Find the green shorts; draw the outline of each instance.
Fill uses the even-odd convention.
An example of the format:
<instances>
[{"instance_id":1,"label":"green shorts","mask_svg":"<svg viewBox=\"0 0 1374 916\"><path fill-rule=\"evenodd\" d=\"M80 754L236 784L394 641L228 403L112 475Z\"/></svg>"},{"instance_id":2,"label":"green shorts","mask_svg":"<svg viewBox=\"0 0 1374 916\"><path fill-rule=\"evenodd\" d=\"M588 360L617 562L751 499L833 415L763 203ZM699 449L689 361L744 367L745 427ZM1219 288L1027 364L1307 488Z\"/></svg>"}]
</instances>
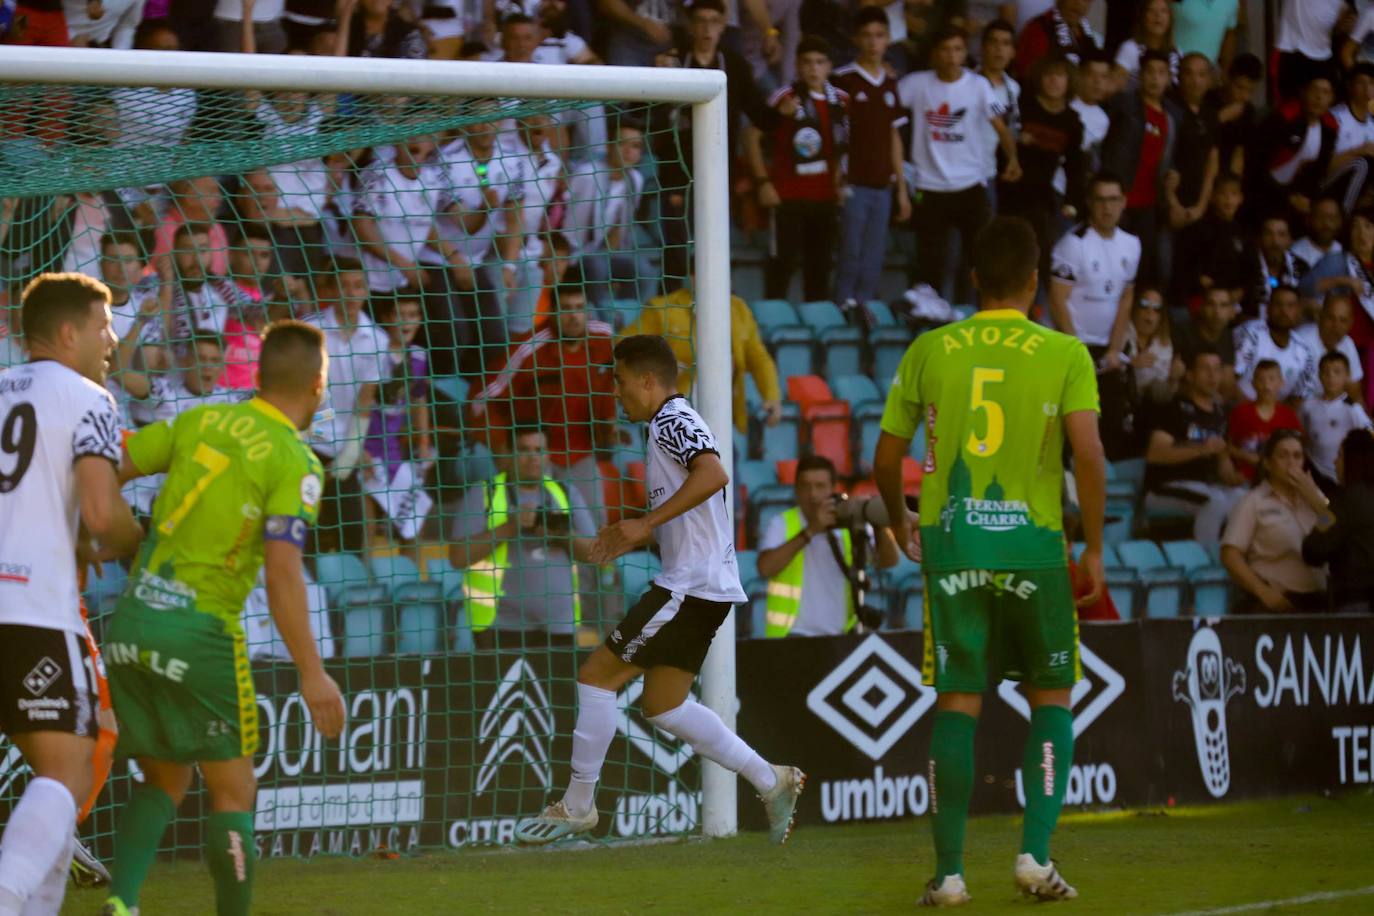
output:
<instances>
[{"instance_id":1,"label":"green shorts","mask_svg":"<svg viewBox=\"0 0 1374 916\"><path fill-rule=\"evenodd\" d=\"M259 746L256 694L243 633L229 631L220 619L205 613L155 609L127 595L120 599L106 632L102 649L119 728L118 755L176 762L227 760L252 755Z\"/></svg>"},{"instance_id":2,"label":"green shorts","mask_svg":"<svg viewBox=\"0 0 1374 916\"><path fill-rule=\"evenodd\" d=\"M989 685L989 673L996 680L1010 678L1040 689L1069 688L1082 677L1078 647L1077 615L1067 568L1000 572L973 570L925 574L923 680L940 691L982 693Z\"/></svg>"}]
</instances>

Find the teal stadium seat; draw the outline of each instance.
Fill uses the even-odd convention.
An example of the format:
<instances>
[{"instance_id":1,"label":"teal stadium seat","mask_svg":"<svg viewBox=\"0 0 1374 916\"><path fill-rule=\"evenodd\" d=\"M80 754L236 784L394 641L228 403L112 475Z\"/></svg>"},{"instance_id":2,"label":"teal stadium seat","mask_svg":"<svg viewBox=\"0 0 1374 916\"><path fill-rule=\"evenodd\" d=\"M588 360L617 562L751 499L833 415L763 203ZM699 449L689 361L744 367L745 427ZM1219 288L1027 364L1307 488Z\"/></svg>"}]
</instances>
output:
<instances>
[{"instance_id":1,"label":"teal stadium seat","mask_svg":"<svg viewBox=\"0 0 1374 916\"><path fill-rule=\"evenodd\" d=\"M1232 588L1230 576L1226 569L1219 565L1210 564L1191 569L1188 574L1192 605L1194 615L1200 617L1217 617L1228 613L1230 607Z\"/></svg>"},{"instance_id":2,"label":"teal stadium seat","mask_svg":"<svg viewBox=\"0 0 1374 916\"><path fill-rule=\"evenodd\" d=\"M331 606L336 606L341 602L344 590L349 586L370 584L370 577L367 569L356 555L345 553L323 553L315 557L315 582L324 588Z\"/></svg>"},{"instance_id":3,"label":"teal stadium seat","mask_svg":"<svg viewBox=\"0 0 1374 916\"><path fill-rule=\"evenodd\" d=\"M880 300L869 300L867 304L868 310L873 317L875 326L880 327L893 326L897 325L897 320L890 307L887 303Z\"/></svg>"},{"instance_id":4,"label":"teal stadium seat","mask_svg":"<svg viewBox=\"0 0 1374 916\"><path fill-rule=\"evenodd\" d=\"M783 326L798 325L802 323L801 319L796 310L787 300L761 299L754 302L751 308L762 335L766 340L770 331Z\"/></svg>"},{"instance_id":5,"label":"teal stadium seat","mask_svg":"<svg viewBox=\"0 0 1374 916\"><path fill-rule=\"evenodd\" d=\"M1214 561L1202 544L1196 541L1164 541L1161 546L1170 565L1189 571L1195 569L1212 565Z\"/></svg>"},{"instance_id":6,"label":"teal stadium seat","mask_svg":"<svg viewBox=\"0 0 1374 916\"><path fill-rule=\"evenodd\" d=\"M400 586L420 582L420 574L418 569L409 557L400 554L389 556L372 556L368 562L373 582L384 587L390 592L395 591Z\"/></svg>"},{"instance_id":7,"label":"teal stadium seat","mask_svg":"<svg viewBox=\"0 0 1374 916\"><path fill-rule=\"evenodd\" d=\"M815 335L812 329L801 325L792 325L772 329L766 339L770 350L772 351L780 379L796 376L813 374L815 344Z\"/></svg>"},{"instance_id":8,"label":"teal stadium seat","mask_svg":"<svg viewBox=\"0 0 1374 916\"><path fill-rule=\"evenodd\" d=\"M880 389L884 389L891 384L902 358L908 349L913 338L909 331L901 327L878 327L870 334L870 344L873 360L873 376Z\"/></svg>"},{"instance_id":9,"label":"teal stadium seat","mask_svg":"<svg viewBox=\"0 0 1374 916\"><path fill-rule=\"evenodd\" d=\"M799 406L795 402L785 401L781 404L781 418L775 426L760 425L761 449L762 460L772 462L799 458L799 437L801 426L801 415Z\"/></svg>"},{"instance_id":10,"label":"teal stadium seat","mask_svg":"<svg viewBox=\"0 0 1374 916\"><path fill-rule=\"evenodd\" d=\"M404 582L393 590L393 603L396 609L396 654L433 654L443 651L446 610L443 584L439 581L432 580L423 582Z\"/></svg>"},{"instance_id":11,"label":"teal stadium seat","mask_svg":"<svg viewBox=\"0 0 1374 916\"><path fill-rule=\"evenodd\" d=\"M387 589L380 585L349 585L343 591L341 603L343 656L354 658L383 656L386 652L387 638L390 632L389 620L391 608Z\"/></svg>"},{"instance_id":12,"label":"teal stadium seat","mask_svg":"<svg viewBox=\"0 0 1374 916\"><path fill-rule=\"evenodd\" d=\"M818 333L829 328L840 328L848 326L843 314L839 308L831 301L813 301L801 303L797 309L801 323L811 328Z\"/></svg>"},{"instance_id":13,"label":"teal stadium seat","mask_svg":"<svg viewBox=\"0 0 1374 916\"><path fill-rule=\"evenodd\" d=\"M863 370L863 334L858 328L847 326L825 328L818 334L827 370L829 374L857 374Z\"/></svg>"},{"instance_id":14,"label":"teal stadium seat","mask_svg":"<svg viewBox=\"0 0 1374 916\"><path fill-rule=\"evenodd\" d=\"M759 577L742 583L748 599L750 628L749 637L756 639L765 638L766 630L766 616L767 582Z\"/></svg>"},{"instance_id":15,"label":"teal stadium seat","mask_svg":"<svg viewBox=\"0 0 1374 916\"><path fill-rule=\"evenodd\" d=\"M647 590L654 576L662 570L659 558L649 551L641 550L627 554L616 561L620 576L624 606L628 608Z\"/></svg>"}]
</instances>

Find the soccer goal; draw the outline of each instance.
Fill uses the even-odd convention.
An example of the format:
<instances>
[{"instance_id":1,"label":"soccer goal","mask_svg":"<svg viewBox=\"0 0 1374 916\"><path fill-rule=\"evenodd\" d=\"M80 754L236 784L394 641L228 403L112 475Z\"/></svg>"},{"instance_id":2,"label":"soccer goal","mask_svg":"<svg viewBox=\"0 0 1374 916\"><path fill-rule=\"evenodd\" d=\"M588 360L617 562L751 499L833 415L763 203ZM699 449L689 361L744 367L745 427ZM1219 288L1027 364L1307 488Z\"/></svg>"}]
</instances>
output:
<instances>
[{"instance_id":1,"label":"soccer goal","mask_svg":"<svg viewBox=\"0 0 1374 916\"><path fill-rule=\"evenodd\" d=\"M726 79L716 71L7 47L0 60L0 305L9 305L0 354L17 355L19 289L41 271L74 269L105 280L115 292L115 334L122 338L110 379L132 428L192 407L250 396L257 330L280 317L318 322L331 341L331 391L310 435L326 471L321 516L308 557L316 628L351 718L342 740L327 743L311 728L258 584L242 614L257 688L258 763L257 843L264 857L500 843L565 780L576 701L576 657L604 634L654 571L647 551L601 569L560 554L583 529L634 510L640 432L617 418L605 355L614 336L638 330L674 336L695 405L716 433L726 470L733 466ZM601 838L736 831L735 776L703 761L639 717L632 684L603 777ZM720 628L702 675L702 700L734 727L734 616ZM137 774L121 761L82 835L108 856L112 810ZM95 632L124 587L124 571L110 564L84 591ZM453 549L508 522L537 541L466 553ZM17 753L0 743L0 811L14 801L25 780ZM508 504L489 482L551 482L543 505ZM199 819L193 795L168 846L195 855ZM157 481L142 481L125 492L141 513L152 512ZM647 309L644 299L687 286L692 292Z\"/></svg>"}]
</instances>

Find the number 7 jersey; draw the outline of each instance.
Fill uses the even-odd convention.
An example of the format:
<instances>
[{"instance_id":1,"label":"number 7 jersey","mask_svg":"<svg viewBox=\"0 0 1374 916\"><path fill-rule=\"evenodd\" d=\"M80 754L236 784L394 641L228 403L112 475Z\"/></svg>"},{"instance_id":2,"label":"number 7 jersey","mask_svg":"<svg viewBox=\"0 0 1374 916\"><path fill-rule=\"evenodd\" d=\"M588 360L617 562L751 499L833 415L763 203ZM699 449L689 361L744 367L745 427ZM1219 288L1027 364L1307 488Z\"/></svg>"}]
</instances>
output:
<instances>
[{"instance_id":1,"label":"number 7 jersey","mask_svg":"<svg viewBox=\"0 0 1374 916\"><path fill-rule=\"evenodd\" d=\"M127 441L129 458L142 473L167 472L166 480L154 506L152 523L127 586L134 597L152 608L196 611L219 616L230 633L238 630L241 611L263 563L264 539L288 540L303 547L307 526L315 521L322 490L322 467L290 419L260 397L241 403L197 406L172 420L149 425Z\"/></svg>"},{"instance_id":2,"label":"number 7 jersey","mask_svg":"<svg viewBox=\"0 0 1374 916\"><path fill-rule=\"evenodd\" d=\"M76 461L90 456L108 460L117 467L120 457L120 425L114 400L107 390L67 367L52 360L37 360L0 372L0 624L17 624L83 634L75 553L79 512L74 469Z\"/></svg>"},{"instance_id":3,"label":"number 7 jersey","mask_svg":"<svg viewBox=\"0 0 1374 916\"><path fill-rule=\"evenodd\" d=\"M969 569L1009 570L1056 568L1066 564L1062 517L1064 415L1099 409L1095 370L1086 347L1079 340L1037 325L1016 310L981 311L969 319L927 332L915 340L903 358L888 396L881 429L892 435L911 439L924 424L926 446L920 502L920 527L925 569L931 573Z\"/></svg>"}]
</instances>

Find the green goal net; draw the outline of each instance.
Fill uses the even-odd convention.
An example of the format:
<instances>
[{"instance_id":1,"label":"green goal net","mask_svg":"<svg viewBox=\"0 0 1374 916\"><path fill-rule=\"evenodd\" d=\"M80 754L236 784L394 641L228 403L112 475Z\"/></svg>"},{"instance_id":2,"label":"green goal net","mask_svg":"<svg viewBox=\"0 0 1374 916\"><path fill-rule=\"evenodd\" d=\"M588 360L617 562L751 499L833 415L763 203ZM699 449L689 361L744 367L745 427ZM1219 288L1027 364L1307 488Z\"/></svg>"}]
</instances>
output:
<instances>
[{"instance_id":1,"label":"green goal net","mask_svg":"<svg viewBox=\"0 0 1374 916\"><path fill-rule=\"evenodd\" d=\"M647 586L658 560L645 550L602 568L578 559L600 526L644 510L642 431L619 419L609 355L618 335L641 332L670 336L690 385L694 305L686 266L690 167L684 110L665 104L16 84L0 84L0 368L24 359L18 316L22 287L41 272L80 271L110 286L116 337L108 384L131 431L195 408L251 398L261 330L274 320L303 319L324 329L332 357L328 397L307 436L326 468L321 514L306 553L313 630L346 699L350 719L340 741L324 741L311 727L284 647L273 628L261 578L242 614L257 688L257 844L261 855L361 854L509 842L516 820L557 797L567 778L578 662ZM601 839L692 833L701 823L700 773L690 750L641 719L632 684L598 794ZM110 857L114 815L138 771L121 759L81 835L101 857ZM106 564L83 592L95 637L131 586L128 565ZM196 789L164 842L168 851L198 855L204 799ZM0 812L13 803L28 778L16 749L0 742ZM155 513L159 480L145 477L124 492L141 519Z\"/></svg>"}]
</instances>

